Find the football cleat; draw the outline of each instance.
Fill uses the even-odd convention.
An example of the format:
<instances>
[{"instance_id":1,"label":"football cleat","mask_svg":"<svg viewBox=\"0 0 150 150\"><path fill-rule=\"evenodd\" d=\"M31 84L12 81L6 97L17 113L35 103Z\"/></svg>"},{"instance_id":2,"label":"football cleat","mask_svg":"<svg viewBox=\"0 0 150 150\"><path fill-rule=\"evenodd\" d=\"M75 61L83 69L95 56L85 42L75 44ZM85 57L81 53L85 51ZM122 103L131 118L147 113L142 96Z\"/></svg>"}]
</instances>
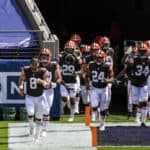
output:
<instances>
[{"instance_id":1,"label":"football cleat","mask_svg":"<svg viewBox=\"0 0 150 150\"><path fill-rule=\"evenodd\" d=\"M74 117L69 117L68 120L68 122L73 122L74 121Z\"/></svg>"},{"instance_id":2,"label":"football cleat","mask_svg":"<svg viewBox=\"0 0 150 150\"><path fill-rule=\"evenodd\" d=\"M39 138L35 137L34 140L34 142L38 143L39 142L40 142Z\"/></svg>"},{"instance_id":3,"label":"football cleat","mask_svg":"<svg viewBox=\"0 0 150 150\"><path fill-rule=\"evenodd\" d=\"M43 137L47 137L47 133L46 130L42 130L41 135Z\"/></svg>"},{"instance_id":4,"label":"football cleat","mask_svg":"<svg viewBox=\"0 0 150 150\"><path fill-rule=\"evenodd\" d=\"M99 129L100 131L104 131L105 129L105 125L104 124L100 124Z\"/></svg>"},{"instance_id":5,"label":"football cleat","mask_svg":"<svg viewBox=\"0 0 150 150\"><path fill-rule=\"evenodd\" d=\"M136 117L135 119L135 123L140 124L140 119Z\"/></svg>"},{"instance_id":6,"label":"football cleat","mask_svg":"<svg viewBox=\"0 0 150 150\"><path fill-rule=\"evenodd\" d=\"M77 108L75 111L75 114L79 114L79 110Z\"/></svg>"},{"instance_id":7,"label":"football cleat","mask_svg":"<svg viewBox=\"0 0 150 150\"><path fill-rule=\"evenodd\" d=\"M147 127L145 123L143 121L141 124L142 129L143 128Z\"/></svg>"}]
</instances>

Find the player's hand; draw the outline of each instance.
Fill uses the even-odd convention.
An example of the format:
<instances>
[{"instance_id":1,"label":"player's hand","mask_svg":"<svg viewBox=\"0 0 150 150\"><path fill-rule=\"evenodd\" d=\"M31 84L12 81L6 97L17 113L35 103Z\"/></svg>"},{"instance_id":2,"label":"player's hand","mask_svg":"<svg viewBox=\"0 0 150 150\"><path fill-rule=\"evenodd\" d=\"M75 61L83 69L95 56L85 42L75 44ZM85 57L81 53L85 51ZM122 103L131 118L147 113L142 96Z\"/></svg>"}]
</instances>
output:
<instances>
[{"instance_id":1,"label":"player's hand","mask_svg":"<svg viewBox=\"0 0 150 150\"><path fill-rule=\"evenodd\" d=\"M113 83L113 85L117 86L122 82L120 80L116 79L114 79L112 83Z\"/></svg>"},{"instance_id":2,"label":"player's hand","mask_svg":"<svg viewBox=\"0 0 150 150\"><path fill-rule=\"evenodd\" d=\"M80 72L78 71L74 72L73 71L73 75L80 75Z\"/></svg>"},{"instance_id":3,"label":"player's hand","mask_svg":"<svg viewBox=\"0 0 150 150\"><path fill-rule=\"evenodd\" d=\"M107 78L104 78L103 81L105 83L112 83L113 81L112 77L111 79Z\"/></svg>"},{"instance_id":4,"label":"player's hand","mask_svg":"<svg viewBox=\"0 0 150 150\"><path fill-rule=\"evenodd\" d=\"M128 61L129 64L134 64L134 62L133 58L129 58Z\"/></svg>"},{"instance_id":5,"label":"player's hand","mask_svg":"<svg viewBox=\"0 0 150 150\"><path fill-rule=\"evenodd\" d=\"M25 94L23 89L20 89L20 93L19 91L20 96L24 96Z\"/></svg>"}]
</instances>

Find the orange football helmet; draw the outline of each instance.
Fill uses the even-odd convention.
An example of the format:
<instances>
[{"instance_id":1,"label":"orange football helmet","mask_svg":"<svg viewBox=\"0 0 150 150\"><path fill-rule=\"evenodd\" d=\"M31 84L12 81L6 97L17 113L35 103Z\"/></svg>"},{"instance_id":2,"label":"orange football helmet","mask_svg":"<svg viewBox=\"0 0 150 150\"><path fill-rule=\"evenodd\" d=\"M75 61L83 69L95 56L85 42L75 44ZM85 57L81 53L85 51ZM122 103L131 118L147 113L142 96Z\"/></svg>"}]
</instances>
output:
<instances>
[{"instance_id":1,"label":"orange football helmet","mask_svg":"<svg viewBox=\"0 0 150 150\"><path fill-rule=\"evenodd\" d=\"M50 62L52 54L52 51L51 50L47 48L44 48L40 50L39 56L40 62L44 65L42 66L47 65L48 62Z\"/></svg>"},{"instance_id":2,"label":"orange football helmet","mask_svg":"<svg viewBox=\"0 0 150 150\"><path fill-rule=\"evenodd\" d=\"M102 48L103 49L108 50L106 49L110 48L110 43L111 45L110 39L107 37L105 36L100 39L100 44Z\"/></svg>"},{"instance_id":3,"label":"orange football helmet","mask_svg":"<svg viewBox=\"0 0 150 150\"><path fill-rule=\"evenodd\" d=\"M143 42L147 45L148 49L150 49L150 40L147 40Z\"/></svg>"},{"instance_id":4,"label":"orange football helmet","mask_svg":"<svg viewBox=\"0 0 150 150\"><path fill-rule=\"evenodd\" d=\"M52 56L52 51L50 49L44 48L40 50L40 55L45 55Z\"/></svg>"},{"instance_id":5,"label":"orange football helmet","mask_svg":"<svg viewBox=\"0 0 150 150\"><path fill-rule=\"evenodd\" d=\"M64 50L66 53L72 53L77 47L76 43L74 41L70 40L69 40L65 43Z\"/></svg>"},{"instance_id":6,"label":"orange football helmet","mask_svg":"<svg viewBox=\"0 0 150 150\"><path fill-rule=\"evenodd\" d=\"M137 48L138 52L147 52L148 48L148 45L143 42L139 43Z\"/></svg>"},{"instance_id":7,"label":"orange football helmet","mask_svg":"<svg viewBox=\"0 0 150 150\"><path fill-rule=\"evenodd\" d=\"M106 58L106 53L102 50L96 50L93 55L97 62L102 62L100 61L104 60L105 56Z\"/></svg>"},{"instance_id":8,"label":"orange football helmet","mask_svg":"<svg viewBox=\"0 0 150 150\"><path fill-rule=\"evenodd\" d=\"M91 47L89 46L91 45L84 45L81 49L82 53L90 52Z\"/></svg>"},{"instance_id":9,"label":"orange football helmet","mask_svg":"<svg viewBox=\"0 0 150 150\"><path fill-rule=\"evenodd\" d=\"M100 45L98 43L94 42L90 44L91 50L97 50L101 49Z\"/></svg>"},{"instance_id":10,"label":"orange football helmet","mask_svg":"<svg viewBox=\"0 0 150 150\"><path fill-rule=\"evenodd\" d=\"M76 34L72 34L70 38L70 40L74 41L76 44L80 44L81 42L81 36L80 35L75 33Z\"/></svg>"},{"instance_id":11,"label":"orange football helmet","mask_svg":"<svg viewBox=\"0 0 150 150\"><path fill-rule=\"evenodd\" d=\"M64 48L70 48L74 49L78 47L77 46L75 42L71 40L68 40L65 44Z\"/></svg>"}]
</instances>

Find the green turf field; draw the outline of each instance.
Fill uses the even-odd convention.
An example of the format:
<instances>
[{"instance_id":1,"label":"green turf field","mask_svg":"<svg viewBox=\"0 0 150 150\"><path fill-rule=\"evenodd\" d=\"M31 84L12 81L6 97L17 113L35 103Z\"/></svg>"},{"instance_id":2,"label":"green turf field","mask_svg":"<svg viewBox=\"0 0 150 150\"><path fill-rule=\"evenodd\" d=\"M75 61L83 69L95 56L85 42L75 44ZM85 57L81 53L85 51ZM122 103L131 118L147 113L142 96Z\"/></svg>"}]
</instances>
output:
<instances>
[{"instance_id":1,"label":"green turf field","mask_svg":"<svg viewBox=\"0 0 150 150\"><path fill-rule=\"evenodd\" d=\"M7 150L8 140L8 123L10 122L6 121L0 121L0 150ZM97 150L150 150L150 147L97 147ZM115 115L110 115L107 120L107 122L133 122L134 120L134 118L132 118L129 120L128 120L126 115L121 115L113 114ZM84 123L84 115L76 115L75 117L75 121L72 123ZM64 115L64 116L60 118L61 119L56 121L52 121L50 122L61 123L69 123L67 122L68 116L69 115ZM17 122L23 122L21 121L12 121L16 123ZM10 124L12 122L11 120Z\"/></svg>"},{"instance_id":2,"label":"green turf field","mask_svg":"<svg viewBox=\"0 0 150 150\"><path fill-rule=\"evenodd\" d=\"M8 139L8 122L6 121L0 121L0 150L6 150L7 149Z\"/></svg>"}]
</instances>

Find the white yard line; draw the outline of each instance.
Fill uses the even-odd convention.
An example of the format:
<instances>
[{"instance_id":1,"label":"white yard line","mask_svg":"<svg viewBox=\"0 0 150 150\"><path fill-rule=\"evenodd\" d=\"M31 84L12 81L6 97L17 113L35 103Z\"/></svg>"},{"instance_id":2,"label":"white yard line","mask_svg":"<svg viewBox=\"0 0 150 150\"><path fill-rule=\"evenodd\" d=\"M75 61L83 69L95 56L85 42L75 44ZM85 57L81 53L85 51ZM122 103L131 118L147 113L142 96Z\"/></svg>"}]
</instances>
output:
<instances>
[{"instance_id":1,"label":"white yard line","mask_svg":"<svg viewBox=\"0 0 150 150\"><path fill-rule=\"evenodd\" d=\"M91 132L89 127L87 127L83 124L59 124L51 123L48 128L48 133L47 137L41 137L40 141L39 143L35 143L32 136L31 138L28 134L28 124L26 123L12 123L14 124L9 124L9 136L8 143L9 141L8 149L13 150L50 150L48 149L55 150L96 150L96 148L91 147Z\"/></svg>"}]
</instances>

